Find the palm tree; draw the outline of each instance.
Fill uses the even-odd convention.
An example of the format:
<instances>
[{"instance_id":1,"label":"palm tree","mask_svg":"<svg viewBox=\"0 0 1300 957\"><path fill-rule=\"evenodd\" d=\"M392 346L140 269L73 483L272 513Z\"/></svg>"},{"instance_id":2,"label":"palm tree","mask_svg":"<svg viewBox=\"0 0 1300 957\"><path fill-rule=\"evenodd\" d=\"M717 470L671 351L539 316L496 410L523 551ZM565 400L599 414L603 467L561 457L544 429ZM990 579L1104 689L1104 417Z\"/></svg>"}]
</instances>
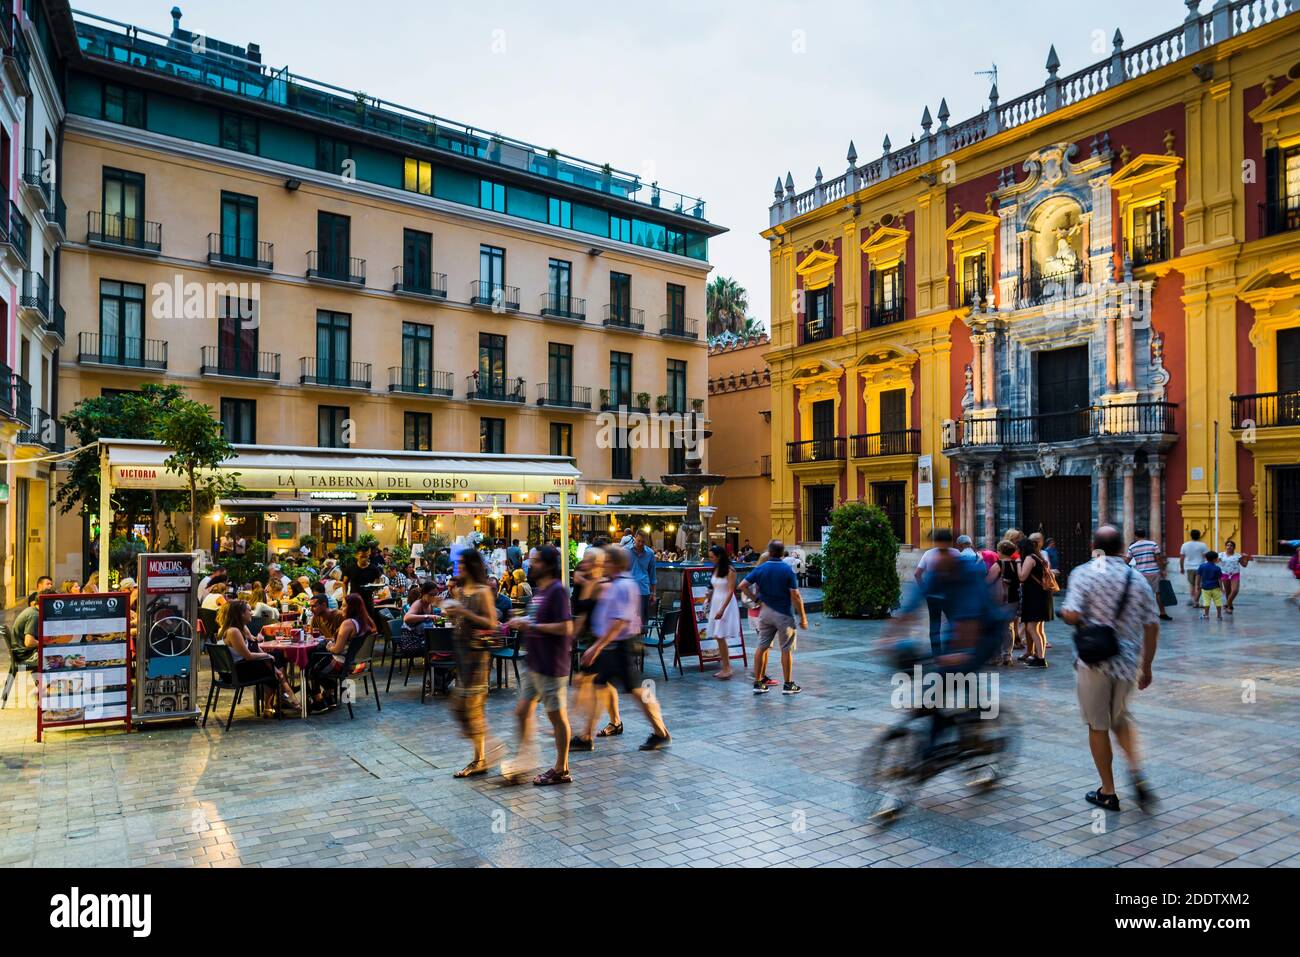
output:
<instances>
[{"instance_id":1,"label":"palm tree","mask_svg":"<svg viewBox=\"0 0 1300 957\"><path fill-rule=\"evenodd\" d=\"M744 327L741 333L746 339L755 339L767 335L767 329L761 321L753 317L748 317L745 321Z\"/></svg>"},{"instance_id":2,"label":"palm tree","mask_svg":"<svg viewBox=\"0 0 1300 957\"><path fill-rule=\"evenodd\" d=\"M742 334L746 328L746 313L748 305L747 291L732 278L717 276L707 287L707 336L712 337L726 331Z\"/></svg>"}]
</instances>

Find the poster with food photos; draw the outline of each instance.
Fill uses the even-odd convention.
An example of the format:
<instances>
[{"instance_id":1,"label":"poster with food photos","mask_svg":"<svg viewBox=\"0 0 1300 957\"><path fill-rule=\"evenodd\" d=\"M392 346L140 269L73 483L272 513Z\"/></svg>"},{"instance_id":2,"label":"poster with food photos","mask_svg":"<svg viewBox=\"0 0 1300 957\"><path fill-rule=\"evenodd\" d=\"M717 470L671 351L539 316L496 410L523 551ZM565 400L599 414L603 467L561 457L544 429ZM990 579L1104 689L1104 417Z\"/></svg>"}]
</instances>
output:
<instances>
[{"instance_id":1,"label":"poster with food photos","mask_svg":"<svg viewBox=\"0 0 1300 957\"><path fill-rule=\"evenodd\" d=\"M37 740L41 740L45 730L119 722L129 729L132 654L128 637L129 595L125 593L93 593L75 595L51 594L39 596L39 648Z\"/></svg>"}]
</instances>

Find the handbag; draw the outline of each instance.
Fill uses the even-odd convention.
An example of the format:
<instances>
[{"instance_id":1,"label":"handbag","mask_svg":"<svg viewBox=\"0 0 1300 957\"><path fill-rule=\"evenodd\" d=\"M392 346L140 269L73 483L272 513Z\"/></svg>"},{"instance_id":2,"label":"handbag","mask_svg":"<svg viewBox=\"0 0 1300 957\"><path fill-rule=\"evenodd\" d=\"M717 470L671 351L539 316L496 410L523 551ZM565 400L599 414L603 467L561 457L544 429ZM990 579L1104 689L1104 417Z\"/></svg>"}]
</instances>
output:
<instances>
[{"instance_id":1,"label":"handbag","mask_svg":"<svg viewBox=\"0 0 1300 957\"><path fill-rule=\"evenodd\" d=\"M1056 576L1048 566L1042 565L1043 571L1042 586L1049 595L1061 592L1061 587Z\"/></svg>"},{"instance_id":2,"label":"handbag","mask_svg":"<svg viewBox=\"0 0 1300 957\"><path fill-rule=\"evenodd\" d=\"M1173 607L1178 605L1178 600L1171 581L1162 577L1158 583L1160 603L1162 607L1166 608Z\"/></svg>"},{"instance_id":3,"label":"handbag","mask_svg":"<svg viewBox=\"0 0 1300 957\"><path fill-rule=\"evenodd\" d=\"M417 633L404 627L397 631L394 637L394 648L398 657L414 657L424 654L426 647L426 640L423 634Z\"/></svg>"},{"instance_id":4,"label":"handbag","mask_svg":"<svg viewBox=\"0 0 1300 957\"><path fill-rule=\"evenodd\" d=\"M1114 625L1094 624L1080 624L1076 628L1074 639L1077 657L1086 664L1092 665L1098 664L1118 655L1120 650L1118 637ZM1126 607L1133 576L1131 572L1126 575L1126 582L1113 618L1117 623Z\"/></svg>"}]
</instances>

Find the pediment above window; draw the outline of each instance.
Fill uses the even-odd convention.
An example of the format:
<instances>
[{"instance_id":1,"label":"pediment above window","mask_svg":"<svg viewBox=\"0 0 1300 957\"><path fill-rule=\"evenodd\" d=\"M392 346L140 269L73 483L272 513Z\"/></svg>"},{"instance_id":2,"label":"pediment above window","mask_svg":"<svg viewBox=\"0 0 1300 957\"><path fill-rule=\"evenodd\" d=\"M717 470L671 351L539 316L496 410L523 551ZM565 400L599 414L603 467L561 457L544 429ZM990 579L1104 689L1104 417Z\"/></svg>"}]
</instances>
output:
<instances>
[{"instance_id":1,"label":"pediment above window","mask_svg":"<svg viewBox=\"0 0 1300 957\"><path fill-rule=\"evenodd\" d=\"M905 230L890 226L880 226L860 247L861 251L866 254L874 261L884 262L901 257L907 241L910 237L910 233Z\"/></svg>"},{"instance_id":2,"label":"pediment above window","mask_svg":"<svg viewBox=\"0 0 1300 957\"><path fill-rule=\"evenodd\" d=\"M948 240L954 242L967 242L992 233L997 227L1000 221L998 216L986 213L970 212L965 212L947 229L945 235Z\"/></svg>"},{"instance_id":3,"label":"pediment above window","mask_svg":"<svg viewBox=\"0 0 1300 957\"><path fill-rule=\"evenodd\" d=\"M1169 155L1142 154L1134 158L1111 177L1110 184L1113 193L1122 198L1133 194L1161 191L1167 184L1172 184L1183 161L1181 157Z\"/></svg>"},{"instance_id":4,"label":"pediment above window","mask_svg":"<svg viewBox=\"0 0 1300 957\"><path fill-rule=\"evenodd\" d=\"M1284 88L1265 100L1249 114L1250 118L1262 128L1267 148L1300 139L1300 81L1292 81Z\"/></svg>"},{"instance_id":5,"label":"pediment above window","mask_svg":"<svg viewBox=\"0 0 1300 957\"><path fill-rule=\"evenodd\" d=\"M812 290L823 288L833 282L835 269L838 262L838 257L831 253L824 250L814 250L799 263L795 267L796 274L803 278L803 289Z\"/></svg>"}]
</instances>

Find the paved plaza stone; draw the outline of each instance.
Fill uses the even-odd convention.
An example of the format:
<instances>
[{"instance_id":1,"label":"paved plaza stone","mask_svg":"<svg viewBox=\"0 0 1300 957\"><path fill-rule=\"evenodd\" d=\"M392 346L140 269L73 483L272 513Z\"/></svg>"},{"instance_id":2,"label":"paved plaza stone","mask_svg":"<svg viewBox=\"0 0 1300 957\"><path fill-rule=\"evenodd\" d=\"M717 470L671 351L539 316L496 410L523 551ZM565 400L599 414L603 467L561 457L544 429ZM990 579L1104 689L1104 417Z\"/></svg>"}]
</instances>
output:
<instances>
[{"instance_id":1,"label":"paved plaza stone","mask_svg":"<svg viewBox=\"0 0 1300 957\"><path fill-rule=\"evenodd\" d=\"M206 729L157 727L127 736L118 731L55 733L34 744L34 713L12 707L0 713L0 865L11 866L612 866L1295 866L1300 863L1300 666L1295 609L1273 598L1247 596L1233 619L1200 623L1182 606L1163 630L1153 686L1135 704L1150 777L1162 800L1156 815L1143 816L1123 788L1124 809L1098 834L1083 793L1097 785L1074 695L1068 628L1050 622L1051 668L1000 672L1002 706L1014 710L1022 725L1020 762L1001 788L976 794L951 774L929 782L912 812L883 830L868 819L872 797L862 782L863 751L896 715L890 708L889 666L868 651L885 624L813 618L814 628L801 639L796 677L806 690L798 696L754 695L744 679L720 683L688 661L684 679L652 671L674 741L658 754L636 750L648 729L635 706L625 706L626 733L572 758L574 785L549 788L509 787L497 776L459 782L450 775L469 758L444 696L420 705L418 677L384 697L381 714L363 697L351 722L345 709L305 720L261 720L243 704L230 731L211 719ZM513 744L513 689L490 694L489 722ZM549 753L549 723L539 714L542 754Z\"/></svg>"}]
</instances>

